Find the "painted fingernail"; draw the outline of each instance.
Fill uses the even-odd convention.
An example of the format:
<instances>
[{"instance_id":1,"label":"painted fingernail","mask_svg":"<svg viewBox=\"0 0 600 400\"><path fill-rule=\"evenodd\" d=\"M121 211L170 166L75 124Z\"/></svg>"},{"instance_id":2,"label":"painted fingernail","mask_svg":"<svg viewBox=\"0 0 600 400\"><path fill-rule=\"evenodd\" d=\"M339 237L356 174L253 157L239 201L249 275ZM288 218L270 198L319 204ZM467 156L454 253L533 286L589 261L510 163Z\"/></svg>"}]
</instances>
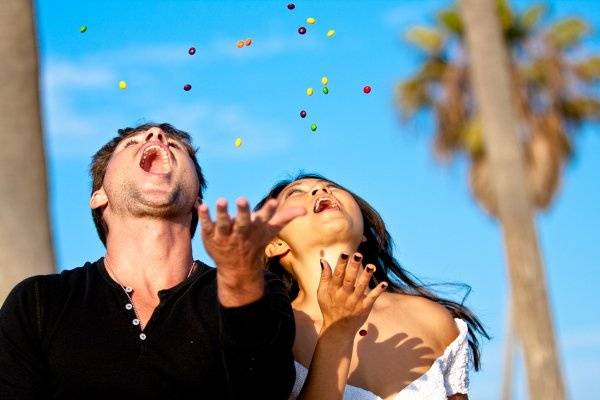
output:
<instances>
[{"instance_id":1,"label":"painted fingernail","mask_svg":"<svg viewBox=\"0 0 600 400\"><path fill-rule=\"evenodd\" d=\"M362 260L362 255L361 255L357 253L356 252L353 256L354 261L358 262Z\"/></svg>"},{"instance_id":2,"label":"painted fingernail","mask_svg":"<svg viewBox=\"0 0 600 400\"><path fill-rule=\"evenodd\" d=\"M366 267L367 272L372 273L374 273L376 271L376 267L370 264Z\"/></svg>"},{"instance_id":3,"label":"painted fingernail","mask_svg":"<svg viewBox=\"0 0 600 400\"><path fill-rule=\"evenodd\" d=\"M322 259L320 259L320 262L321 270L325 269L324 268L324 263Z\"/></svg>"},{"instance_id":4,"label":"painted fingernail","mask_svg":"<svg viewBox=\"0 0 600 400\"><path fill-rule=\"evenodd\" d=\"M341 259L344 260L348 260L349 256L349 255L345 253L341 253L340 256Z\"/></svg>"},{"instance_id":5,"label":"painted fingernail","mask_svg":"<svg viewBox=\"0 0 600 400\"><path fill-rule=\"evenodd\" d=\"M387 289L388 285L388 284L387 282L383 282L381 285L383 289Z\"/></svg>"}]
</instances>

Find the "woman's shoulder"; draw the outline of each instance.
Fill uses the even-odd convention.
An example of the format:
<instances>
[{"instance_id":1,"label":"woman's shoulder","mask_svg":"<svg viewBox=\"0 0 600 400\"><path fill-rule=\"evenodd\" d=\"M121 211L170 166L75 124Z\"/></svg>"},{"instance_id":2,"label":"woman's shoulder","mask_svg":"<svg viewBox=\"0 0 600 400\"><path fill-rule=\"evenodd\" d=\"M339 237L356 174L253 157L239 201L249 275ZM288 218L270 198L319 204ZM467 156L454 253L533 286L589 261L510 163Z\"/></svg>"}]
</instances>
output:
<instances>
[{"instance_id":1,"label":"woman's shoulder","mask_svg":"<svg viewBox=\"0 0 600 400\"><path fill-rule=\"evenodd\" d=\"M446 348L457 338L460 332L454 317L449 310L442 305L436 302L421 296L395 293L386 293L381 299L379 306L380 312L387 318L391 319L394 325L398 325L417 334L428 342L429 346L434 348L437 353L443 353Z\"/></svg>"}]
</instances>

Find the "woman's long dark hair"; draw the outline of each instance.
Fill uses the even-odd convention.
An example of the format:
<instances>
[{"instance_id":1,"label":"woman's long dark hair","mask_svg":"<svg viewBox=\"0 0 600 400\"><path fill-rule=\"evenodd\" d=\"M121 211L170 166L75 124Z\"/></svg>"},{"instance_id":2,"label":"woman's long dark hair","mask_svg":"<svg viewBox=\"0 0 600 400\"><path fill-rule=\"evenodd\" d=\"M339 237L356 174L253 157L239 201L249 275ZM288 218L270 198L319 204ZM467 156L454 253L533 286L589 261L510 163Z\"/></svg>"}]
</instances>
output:
<instances>
[{"instance_id":1,"label":"woman's long dark hair","mask_svg":"<svg viewBox=\"0 0 600 400\"><path fill-rule=\"evenodd\" d=\"M364 222L364 234L367 240L361 243L357 251L362 254L365 265L371 263L377 267L370 283L371 288L375 287L380 281L387 281L389 285L387 290L398 293L420 296L442 305L456 318L464 319L469 328L469 337L468 342L472 352L474 369L478 371L481 367L478 335L490 339L488 335L478 318L463 304L470 291L470 287L461 283L460 285L467 288L467 292L460 303L440 297L428 288L412 274L403 268L393 256L393 242L383 220L377 211L361 197L332 181L318 174L302 173L291 179L283 180L274 185L268 194L256 205L255 209L261 208L267 200L277 197L287 186L296 181L304 179L316 179L328 182L350 193L358 204L360 208ZM298 294L299 288L293 276L282 267L277 257L272 257L266 261L266 268L280 277L287 286L290 296L293 300Z\"/></svg>"}]
</instances>

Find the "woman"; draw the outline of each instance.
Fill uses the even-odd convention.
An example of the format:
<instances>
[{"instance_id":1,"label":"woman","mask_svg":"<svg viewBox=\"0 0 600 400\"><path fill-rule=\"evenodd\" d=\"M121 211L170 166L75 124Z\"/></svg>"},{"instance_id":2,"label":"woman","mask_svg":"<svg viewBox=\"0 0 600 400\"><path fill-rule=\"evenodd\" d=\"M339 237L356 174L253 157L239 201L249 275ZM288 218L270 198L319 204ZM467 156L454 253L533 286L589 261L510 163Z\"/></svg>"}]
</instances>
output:
<instances>
[{"instance_id":1,"label":"woman","mask_svg":"<svg viewBox=\"0 0 600 400\"><path fill-rule=\"evenodd\" d=\"M315 389L319 376L315 369L330 374L333 365L345 388L343 399L466 399L468 391L468 367L471 362L476 370L481 366L477 334L489 338L477 317L463 305L437 296L402 268L392 255L392 241L380 216L365 200L335 183L318 175L303 174L292 180L279 182L256 207L260 208L268 199L277 198L279 208L297 206L306 207L307 214L290 222L265 249L267 268L282 278L288 285L296 320L296 340L294 345L297 379L292 398L299 395L310 366L310 388L302 388L302 394ZM338 315L338 328L333 329L323 316L335 314L336 302L345 302L335 293L352 293L367 276L372 292L366 296L374 301L372 308L366 300L362 311L344 311L354 319L344 325L343 310ZM349 345L345 346L342 337L352 337ZM332 278L329 265L335 265Z\"/></svg>"}]
</instances>

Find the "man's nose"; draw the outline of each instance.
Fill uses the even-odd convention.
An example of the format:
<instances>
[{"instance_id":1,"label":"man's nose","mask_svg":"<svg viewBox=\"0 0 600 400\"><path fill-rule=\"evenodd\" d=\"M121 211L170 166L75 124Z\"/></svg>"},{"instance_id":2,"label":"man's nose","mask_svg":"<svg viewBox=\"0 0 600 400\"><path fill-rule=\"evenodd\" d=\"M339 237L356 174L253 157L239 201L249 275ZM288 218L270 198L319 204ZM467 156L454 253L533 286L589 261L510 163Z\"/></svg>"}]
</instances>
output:
<instances>
[{"instance_id":1,"label":"man's nose","mask_svg":"<svg viewBox=\"0 0 600 400\"><path fill-rule=\"evenodd\" d=\"M164 134L162 132L158 131L159 132L154 131L150 131L147 135L145 139L146 143L147 142L153 139L158 140L162 143L166 143L166 138Z\"/></svg>"}]
</instances>

